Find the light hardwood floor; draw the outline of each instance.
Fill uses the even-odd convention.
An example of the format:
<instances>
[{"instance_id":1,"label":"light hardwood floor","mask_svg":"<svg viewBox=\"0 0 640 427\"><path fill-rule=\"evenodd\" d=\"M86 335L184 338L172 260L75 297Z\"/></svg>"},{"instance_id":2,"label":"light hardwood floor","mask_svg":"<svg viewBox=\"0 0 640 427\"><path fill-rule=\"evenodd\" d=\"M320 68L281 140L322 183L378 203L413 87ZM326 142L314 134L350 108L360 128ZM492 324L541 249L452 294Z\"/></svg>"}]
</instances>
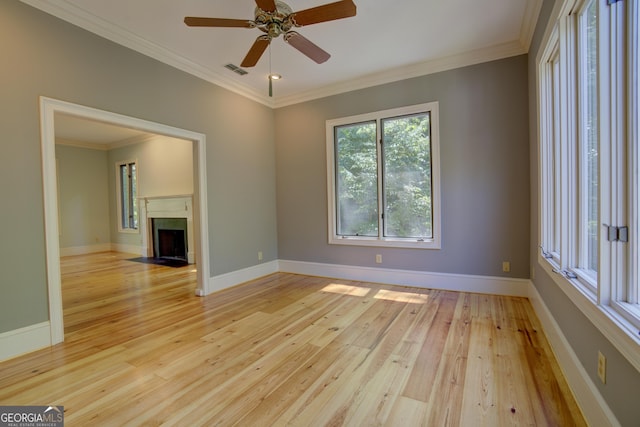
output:
<instances>
[{"instance_id":1,"label":"light hardwood floor","mask_svg":"<svg viewBox=\"0 0 640 427\"><path fill-rule=\"evenodd\" d=\"M278 273L205 297L195 297L195 275L191 267L173 268L142 264L126 260L130 255L113 253L62 258L65 343L0 363L0 405L64 405L66 426L119 425L360 426L384 425L389 426L579 426L586 425L548 346L532 307L526 299L410 288Z\"/></svg>"}]
</instances>

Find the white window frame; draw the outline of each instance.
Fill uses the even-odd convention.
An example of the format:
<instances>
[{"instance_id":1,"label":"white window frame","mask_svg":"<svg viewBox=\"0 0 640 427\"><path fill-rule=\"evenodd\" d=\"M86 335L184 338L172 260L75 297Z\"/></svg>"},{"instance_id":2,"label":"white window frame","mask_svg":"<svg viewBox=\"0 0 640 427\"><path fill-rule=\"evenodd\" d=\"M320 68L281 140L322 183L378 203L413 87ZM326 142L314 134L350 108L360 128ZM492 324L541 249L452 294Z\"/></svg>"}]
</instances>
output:
<instances>
[{"instance_id":1,"label":"white window frame","mask_svg":"<svg viewBox=\"0 0 640 427\"><path fill-rule=\"evenodd\" d=\"M328 244L382 247L393 247L427 249L441 249L441 208L440 175L439 113L439 102L430 102L422 104L380 111L330 120L326 121L327 186L328 204ZM338 234L338 224L336 200L335 154L334 127L370 121L376 121L378 130L377 141L380 141L380 121L383 119L429 112L430 116L430 129L432 204L432 227L433 237L429 239L418 239L382 237L382 228L379 227L379 237L351 236L343 236ZM378 152L378 203L381 204L381 157ZM376 144L378 148L380 151L380 144Z\"/></svg>"},{"instance_id":2,"label":"white window frame","mask_svg":"<svg viewBox=\"0 0 640 427\"><path fill-rule=\"evenodd\" d=\"M541 145L540 155L541 159L540 188L544 189L540 204L541 208L541 246L543 256L556 266L560 266L560 207L561 197L559 161L560 156L559 141L560 118L559 113L559 60L560 62L557 30L551 36L548 51L545 56L547 60L541 65L539 85L540 104L550 107L540 111L541 119L541 124L540 128L541 138L545 143Z\"/></svg>"},{"instance_id":3,"label":"white window frame","mask_svg":"<svg viewBox=\"0 0 640 427\"><path fill-rule=\"evenodd\" d=\"M538 263L573 302L632 364L640 372L640 307L638 303L640 236L640 182L637 169L640 165L638 111L640 91L638 87L638 30L640 15L638 2L621 1L611 4L598 0L598 64L599 198L599 261L596 281L580 270L580 219L583 214L579 201L580 183L579 175L580 159L578 151L580 110L579 80L580 36L580 15L589 0L564 0L556 4L536 60L537 65L539 138L539 197L540 215ZM553 114L553 100L549 90L552 77L548 67L555 54L560 58L561 114ZM608 228L604 225L630 226L630 239L629 243L608 240ZM558 214L560 227L559 251L552 251L557 224ZM556 189L560 189L560 207L557 213L551 199ZM560 170L559 177L547 175L558 163ZM558 139L552 130L558 127L562 129Z\"/></svg>"},{"instance_id":4,"label":"white window frame","mask_svg":"<svg viewBox=\"0 0 640 427\"><path fill-rule=\"evenodd\" d=\"M582 0L579 4L579 8L570 20L573 24L571 33L567 38L570 45L574 48L576 53L571 55L577 58L571 71L571 75L578 77L575 82L567 81L570 86L576 88L576 93L571 95L577 102L575 108L575 120L577 132L573 144L575 156L570 159L575 166L570 182L570 187L575 190L574 208L572 214L571 241L572 254L569 270L575 274L580 284L588 292L595 296L598 292L598 277L597 272L583 267L587 262L587 254L588 250L586 244L587 211L588 207L586 200L587 187L583 180L586 161L582 152L582 144L586 136L583 132L586 126L586 120L588 105L585 95L587 91L587 86L584 60L587 53L586 30L584 21L587 8L592 1L597 7L603 2L599 0ZM598 70L598 77L602 71Z\"/></svg>"},{"instance_id":5,"label":"white window frame","mask_svg":"<svg viewBox=\"0 0 640 427\"><path fill-rule=\"evenodd\" d=\"M626 24L630 35L636 34L636 38L631 37L627 40L628 76L628 93L633 95L628 97L627 109L630 118L627 123L627 138L629 142L627 146L629 179L628 192L629 207L628 212L628 222L636 227L631 226L628 254L625 260L628 266L626 273L626 283L619 283L613 290L613 297L611 303L615 310L640 330L640 188L640 122L640 51L640 5L635 1L629 3Z\"/></svg>"},{"instance_id":6,"label":"white window frame","mask_svg":"<svg viewBox=\"0 0 640 427\"><path fill-rule=\"evenodd\" d=\"M120 161L116 162L115 166L116 174L116 192L117 216L118 232L125 233L138 234L140 231L140 223L137 228L124 227L122 223L123 212L122 199L123 186L120 171L121 166L136 164L136 172L137 188L139 193L139 169L138 162L135 158L134 160ZM140 220L139 213L138 211L138 220ZM137 194L133 197L138 198Z\"/></svg>"}]
</instances>

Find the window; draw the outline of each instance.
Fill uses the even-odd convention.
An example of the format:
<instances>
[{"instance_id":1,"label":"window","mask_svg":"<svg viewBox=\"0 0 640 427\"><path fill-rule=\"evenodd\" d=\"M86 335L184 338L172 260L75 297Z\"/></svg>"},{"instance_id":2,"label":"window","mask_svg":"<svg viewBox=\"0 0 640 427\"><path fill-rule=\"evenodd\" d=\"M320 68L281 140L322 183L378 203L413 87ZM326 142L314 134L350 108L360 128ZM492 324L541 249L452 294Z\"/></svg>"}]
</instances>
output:
<instances>
[{"instance_id":1,"label":"window","mask_svg":"<svg viewBox=\"0 0 640 427\"><path fill-rule=\"evenodd\" d=\"M431 248L440 248L439 148L438 135L438 104L434 102L420 105L327 121L327 147L329 211L329 242L335 244Z\"/></svg>"},{"instance_id":2,"label":"window","mask_svg":"<svg viewBox=\"0 0 640 427\"><path fill-rule=\"evenodd\" d=\"M576 255L574 272L591 292L595 292L597 284L599 237L598 211L599 207L598 120L598 78L597 11L598 1L589 0L578 15L578 102L577 187L578 205L576 211Z\"/></svg>"},{"instance_id":3,"label":"window","mask_svg":"<svg viewBox=\"0 0 640 427\"><path fill-rule=\"evenodd\" d=\"M636 1L565 0L555 9L558 16L543 43L537 60L538 74L540 137L540 264L550 272L555 281L607 337L640 369L640 304L640 179L639 50L640 5Z\"/></svg>"},{"instance_id":4,"label":"window","mask_svg":"<svg viewBox=\"0 0 640 427\"><path fill-rule=\"evenodd\" d=\"M549 107L540 113L546 114L542 121L543 127L541 134L545 143L541 148L541 188L545 189L541 203L543 214L541 218L543 234L542 242L545 248L544 256L558 264L560 263L560 222L561 190L560 185L561 179L559 163L560 153L560 83L560 60L556 41L551 50L548 61L544 65L544 79L541 83L541 100Z\"/></svg>"},{"instance_id":5,"label":"window","mask_svg":"<svg viewBox=\"0 0 640 427\"><path fill-rule=\"evenodd\" d=\"M119 223L119 231L138 231L137 182L137 174L136 161L126 162L117 164L117 180Z\"/></svg>"}]
</instances>

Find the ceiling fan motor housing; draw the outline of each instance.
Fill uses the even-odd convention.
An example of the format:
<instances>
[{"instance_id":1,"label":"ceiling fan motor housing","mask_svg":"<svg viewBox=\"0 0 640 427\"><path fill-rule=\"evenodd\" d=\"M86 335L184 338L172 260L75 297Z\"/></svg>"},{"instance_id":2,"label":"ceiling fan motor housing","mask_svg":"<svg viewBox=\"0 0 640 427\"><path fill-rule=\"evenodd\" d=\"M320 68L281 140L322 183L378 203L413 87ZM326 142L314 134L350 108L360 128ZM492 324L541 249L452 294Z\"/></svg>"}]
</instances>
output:
<instances>
[{"instance_id":1,"label":"ceiling fan motor housing","mask_svg":"<svg viewBox=\"0 0 640 427\"><path fill-rule=\"evenodd\" d=\"M276 1L276 10L273 12L265 11L256 6L255 11L255 23L257 28L268 34L270 38L275 38L289 31L294 25L291 16L293 12L290 6L285 3L280 1Z\"/></svg>"}]
</instances>

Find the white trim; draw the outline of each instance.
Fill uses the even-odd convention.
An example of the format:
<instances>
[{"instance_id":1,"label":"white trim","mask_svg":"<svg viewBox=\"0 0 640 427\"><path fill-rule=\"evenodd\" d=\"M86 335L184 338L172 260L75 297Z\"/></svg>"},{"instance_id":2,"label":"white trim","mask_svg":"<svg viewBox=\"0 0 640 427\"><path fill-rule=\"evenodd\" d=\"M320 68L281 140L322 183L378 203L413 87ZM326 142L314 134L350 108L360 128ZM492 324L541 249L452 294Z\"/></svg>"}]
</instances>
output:
<instances>
[{"instance_id":1,"label":"white trim","mask_svg":"<svg viewBox=\"0 0 640 427\"><path fill-rule=\"evenodd\" d=\"M208 294L213 292L218 291L250 281L279 271L278 265L278 261L271 261L250 267L211 277L209 280Z\"/></svg>"},{"instance_id":2,"label":"white trim","mask_svg":"<svg viewBox=\"0 0 640 427\"><path fill-rule=\"evenodd\" d=\"M431 102L372 112L358 115L327 120L325 126L327 176L328 220L328 244L379 247L398 247L424 249L441 249L441 198L440 165L439 108L438 100ZM382 149L377 142L382 140L381 129L383 119L412 115L430 113L430 145L432 216L432 238L421 240L405 238L389 238L383 236L383 222L380 214L384 212L382 196L384 189L382 188L384 180L382 163L383 159ZM335 128L344 125L351 125L366 122L375 122L376 130L376 150L378 191L377 208L379 213L378 224L378 236L344 236L338 234L338 222L336 200L336 169Z\"/></svg>"},{"instance_id":3,"label":"white trim","mask_svg":"<svg viewBox=\"0 0 640 427\"><path fill-rule=\"evenodd\" d=\"M288 96L276 98L273 108L279 108L325 97L381 85L455 69L526 54L528 50L518 41L514 41L468 52L461 53L377 73L373 73L359 78L338 83Z\"/></svg>"},{"instance_id":4,"label":"white trim","mask_svg":"<svg viewBox=\"0 0 640 427\"><path fill-rule=\"evenodd\" d=\"M528 0L525 5L525 12L521 26L520 39L520 43L528 52L534 35L540 11L543 4L543 0Z\"/></svg>"},{"instance_id":5,"label":"white trim","mask_svg":"<svg viewBox=\"0 0 640 427\"><path fill-rule=\"evenodd\" d=\"M220 72L215 71L130 32L88 12L69 2L44 0L21 0L22 2L114 42L245 97L272 108L278 108L324 97L434 73L525 54L527 54L543 0L528 0L518 40L468 52L461 53L395 69L372 74L356 79L342 82L276 99L268 97L260 91L247 86Z\"/></svg>"},{"instance_id":6,"label":"white trim","mask_svg":"<svg viewBox=\"0 0 640 427\"><path fill-rule=\"evenodd\" d=\"M144 197L139 199L140 217L140 227L142 239L142 252L143 256L152 257L154 253L152 220L158 218L184 218L187 223L187 261L190 265L195 263L195 252L193 224L193 194L183 195L152 197Z\"/></svg>"},{"instance_id":7,"label":"white trim","mask_svg":"<svg viewBox=\"0 0 640 427\"><path fill-rule=\"evenodd\" d=\"M0 334L0 361L2 361L28 353L51 345L51 337L50 322L44 322L5 332Z\"/></svg>"},{"instance_id":8,"label":"white trim","mask_svg":"<svg viewBox=\"0 0 640 427\"><path fill-rule=\"evenodd\" d=\"M124 160L115 162L115 172L116 194L115 192L117 215L117 223L118 233L129 234L140 234L140 224L141 220L139 203L140 201L138 196L142 187L138 176L139 164L137 159L133 159L129 160ZM132 199L138 204L138 227L136 228L123 227L123 211L124 209L122 204L123 192L123 185L121 173L121 167L126 165L128 169L130 165L135 165L135 170L137 185L137 189L136 194L131 195Z\"/></svg>"},{"instance_id":9,"label":"white trim","mask_svg":"<svg viewBox=\"0 0 640 427\"><path fill-rule=\"evenodd\" d=\"M640 337L636 336L637 330L636 328L609 306L597 305L593 296L583 291L581 287L576 286L562 275L553 272L553 266L539 255L538 263L573 303L631 364L640 372Z\"/></svg>"},{"instance_id":10,"label":"white trim","mask_svg":"<svg viewBox=\"0 0 640 427\"><path fill-rule=\"evenodd\" d=\"M72 3L64 1L36 0L21 0L22 2L93 33L106 39L133 50L226 89L267 106L271 106L272 102L271 98L224 75L180 55L113 24L80 8Z\"/></svg>"},{"instance_id":11,"label":"white trim","mask_svg":"<svg viewBox=\"0 0 640 427\"><path fill-rule=\"evenodd\" d=\"M403 285L424 288L498 295L526 297L528 293L529 279L524 279L443 273L393 269L389 269L320 263L286 260L279 260L279 271L291 273L315 276L329 277L346 280L356 280L395 285Z\"/></svg>"},{"instance_id":12,"label":"white trim","mask_svg":"<svg viewBox=\"0 0 640 427\"><path fill-rule=\"evenodd\" d=\"M620 426L615 416L604 400L572 348L535 287L531 282L528 298L542 326L546 337L549 342L555 357L568 383L576 401L589 425L596 426Z\"/></svg>"},{"instance_id":13,"label":"white trim","mask_svg":"<svg viewBox=\"0 0 640 427\"><path fill-rule=\"evenodd\" d=\"M192 141L194 154L194 216L197 274L197 294L210 293L208 277L210 269L209 264L208 214L206 164L206 136L203 134L102 110L45 97L40 97L42 168L44 208L45 242L47 277L51 331L51 343L56 344L64 340L61 285L59 235L58 231L57 180L55 153L55 136L54 115L58 112L149 132ZM139 253L139 249L134 253Z\"/></svg>"},{"instance_id":14,"label":"white trim","mask_svg":"<svg viewBox=\"0 0 640 427\"><path fill-rule=\"evenodd\" d=\"M91 142L81 141L56 137L56 145L66 146L87 149L101 151L109 151L110 149L109 144L103 143Z\"/></svg>"},{"instance_id":15,"label":"white trim","mask_svg":"<svg viewBox=\"0 0 640 427\"><path fill-rule=\"evenodd\" d=\"M536 261L576 306L631 364L640 372L640 338L637 317L635 325L624 317L628 312L618 309L626 296L623 289L628 260L626 252L627 245L608 241L605 227L600 227L598 281L597 294L594 286L587 286L587 282L568 278L556 271L571 271L578 265L576 249L578 244L574 219L578 217L576 202L576 171L578 165L575 161L577 120L579 116L576 106L577 46L577 15L587 0L565 0L556 3L537 57L539 99L538 124L540 129L538 174L540 181L539 228L540 243L547 252L557 252L558 256L548 260L539 254ZM623 148L624 120L630 121L624 107L625 91L623 36L623 9L628 3L620 2L609 5L599 1L598 31L599 35L599 112L598 119L600 144L598 154L600 160L599 183L600 195L598 224L629 225L633 231L633 224L625 222L626 195L626 153ZM560 100L562 115L552 119L564 132L552 143L562 147L562 152L555 157L559 163L556 168L560 173L555 182L547 181L549 164L545 165L545 147L550 141L545 141L546 109L550 109L550 104L544 96L545 63L554 48L556 35L560 41L562 89ZM555 220L561 232L559 245L553 242L549 222L544 220L552 215L542 196L551 194L553 188L561 188L561 208L557 210Z\"/></svg>"},{"instance_id":16,"label":"white trim","mask_svg":"<svg viewBox=\"0 0 640 427\"><path fill-rule=\"evenodd\" d=\"M80 255L111 251L112 249L112 243L102 243L100 244L84 245L80 246L62 247L60 249L60 256L62 257Z\"/></svg>"},{"instance_id":17,"label":"white trim","mask_svg":"<svg viewBox=\"0 0 640 427\"><path fill-rule=\"evenodd\" d=\"M140 246L120 243L111 243L111 250L116 252L128 254L134 254L140 256L147 256L147 254L144 250L144 247Z\"/></svg>"}]
</instances>

